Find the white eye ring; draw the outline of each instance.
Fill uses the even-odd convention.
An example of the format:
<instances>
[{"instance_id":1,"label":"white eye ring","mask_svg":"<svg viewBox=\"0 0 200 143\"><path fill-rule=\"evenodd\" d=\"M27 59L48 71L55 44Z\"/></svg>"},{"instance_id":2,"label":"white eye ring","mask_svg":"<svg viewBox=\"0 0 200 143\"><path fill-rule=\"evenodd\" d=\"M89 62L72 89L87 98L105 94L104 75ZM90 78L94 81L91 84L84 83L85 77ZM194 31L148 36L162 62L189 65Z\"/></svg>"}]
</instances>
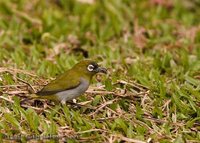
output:
<instances>
[{"instance_id":1,"label":"white eye ring","mask_svg":"<svg viewBox=\"0 0 200 143\"><path fill-rule=\"evenodd\" d=\"M94 70L94 66L90 64L87 68L89 70L87 71L91 71L90 72Z\"/></svg>"}]
</instances>

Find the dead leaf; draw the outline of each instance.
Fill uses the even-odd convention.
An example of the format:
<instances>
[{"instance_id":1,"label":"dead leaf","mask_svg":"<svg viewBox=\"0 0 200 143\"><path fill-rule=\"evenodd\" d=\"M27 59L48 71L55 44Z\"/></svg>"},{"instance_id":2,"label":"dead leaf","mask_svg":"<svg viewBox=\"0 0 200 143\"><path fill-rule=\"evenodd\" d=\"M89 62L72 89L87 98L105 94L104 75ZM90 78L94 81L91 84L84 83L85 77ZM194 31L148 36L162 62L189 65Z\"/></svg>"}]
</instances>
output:
<instances>
[{"instance_id":1,"label":"dead leaf","mask_svg":"<svg viewBox=\"0 0 200 143\"><path fill-rule=\"evenodd\" d=\"M134 32L133 39L136 46L137 47L142 49L145 48L145 47L147 43L147 38L145 36L146 29L143 27L139 26L137 20L134 25Z\"/></svg>"},{"instance_id":2,"label":"dead leaf","mask_svg":"<svg viewBox=\"0 0 200 143\"><path fill-rule=\"evenodd\" d=\"M77 0L77 1L83 3L92 4L96 1L94 0Z\"/></svg>"},{"instance_id":3,"label":"dead leaf","mask_svg":"<svg viewBox=\"0 0 200 143\"><path fill-rule=\"evenodd\" d=\"M154 5L159 5L167 8L170 9L174 7L173 1L171 0L150 0L150 3Z\"/></svg>"}]
</instances>

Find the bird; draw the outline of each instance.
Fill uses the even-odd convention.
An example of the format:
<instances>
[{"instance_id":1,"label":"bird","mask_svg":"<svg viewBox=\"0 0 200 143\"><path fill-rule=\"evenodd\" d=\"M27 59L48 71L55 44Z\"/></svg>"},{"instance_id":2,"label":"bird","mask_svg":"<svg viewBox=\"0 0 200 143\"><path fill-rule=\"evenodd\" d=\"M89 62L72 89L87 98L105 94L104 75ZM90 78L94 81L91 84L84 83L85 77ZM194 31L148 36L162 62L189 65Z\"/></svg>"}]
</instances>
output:
<instances>
[{"instance_id":1,"label":"bird","mask_svg":"<svg viewBox=\"0 0 200 143\"><path fill-rule=\"evenodd\" d=\"M46 85L39 91L35 93L37 99L48 99L56 101L61 102L61 104L66 104L66 102L76 98L83 94L89 87L90 84L93 76L98 73L100 73L100 72L105 74L107 73L107 69L98 65L97 62L96 62L92 60L83 60L81 61L73 66L73 67L57 77L57 78Z\"/></svg>"}]
</instances>

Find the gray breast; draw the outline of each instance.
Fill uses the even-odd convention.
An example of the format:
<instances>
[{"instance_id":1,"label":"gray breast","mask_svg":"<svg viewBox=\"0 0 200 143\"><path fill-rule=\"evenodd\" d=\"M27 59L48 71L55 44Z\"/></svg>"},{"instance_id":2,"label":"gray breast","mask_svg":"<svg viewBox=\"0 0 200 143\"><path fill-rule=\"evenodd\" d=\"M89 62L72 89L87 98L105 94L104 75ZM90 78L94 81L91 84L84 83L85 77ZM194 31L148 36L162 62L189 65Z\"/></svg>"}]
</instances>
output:
<instances>
[{"instance_id":1,"label":"gray breast","mask_svg":"<svg viewBox=\"0 0 200 143\"><path fill-rule=\"evenodd\" d=\"M64 103L65 105L65 102L73 99L76 98L82 94L88 89L89 85L89 81L82 78L81 77L80 82L79 86L78 86L75 88L68 90L56 93L56 95L63 105Z\"/></svg>"}]
</instances>

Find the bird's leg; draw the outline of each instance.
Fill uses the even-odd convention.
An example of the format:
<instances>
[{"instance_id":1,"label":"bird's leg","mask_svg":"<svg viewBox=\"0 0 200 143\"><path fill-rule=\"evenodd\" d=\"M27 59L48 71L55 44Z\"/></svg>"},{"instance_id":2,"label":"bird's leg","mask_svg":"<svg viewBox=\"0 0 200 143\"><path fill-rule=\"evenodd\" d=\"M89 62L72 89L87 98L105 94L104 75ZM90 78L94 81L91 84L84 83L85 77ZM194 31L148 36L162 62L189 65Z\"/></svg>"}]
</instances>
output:
<instances>
[{"instance_id":1,"label":"bird's leg","mask_svg":"<svg viewBox=\"0 0 200 143\"><path fill-rule=\"evenodd\" d=\"M92 107L92 106L83 105L76 103L75 103L72 101L67 101L65 102L78 107L83 107L91 109L97 109Z\"/></svg>"},{"instance_id":2,"label":"bird's leg","mask_svg":"<svg viewBox=\"0 0 200 143\"><path fill-rule=\"evenodd\" d=\"M68 103L75 106L82 107L84 106L77 103L72 102L74 101L66 101L65 104Z\"/></svg>"},{"instance_id":3,"label":"bird's leg","mask_svg":"<svg viewBox=\"0 0 200 143\"><path fill-rule=\"evenodd\" d=\"M66 101L65 100L61 100L61 104L64 105L66 105Z\"/></svg>"}]
</instances>

